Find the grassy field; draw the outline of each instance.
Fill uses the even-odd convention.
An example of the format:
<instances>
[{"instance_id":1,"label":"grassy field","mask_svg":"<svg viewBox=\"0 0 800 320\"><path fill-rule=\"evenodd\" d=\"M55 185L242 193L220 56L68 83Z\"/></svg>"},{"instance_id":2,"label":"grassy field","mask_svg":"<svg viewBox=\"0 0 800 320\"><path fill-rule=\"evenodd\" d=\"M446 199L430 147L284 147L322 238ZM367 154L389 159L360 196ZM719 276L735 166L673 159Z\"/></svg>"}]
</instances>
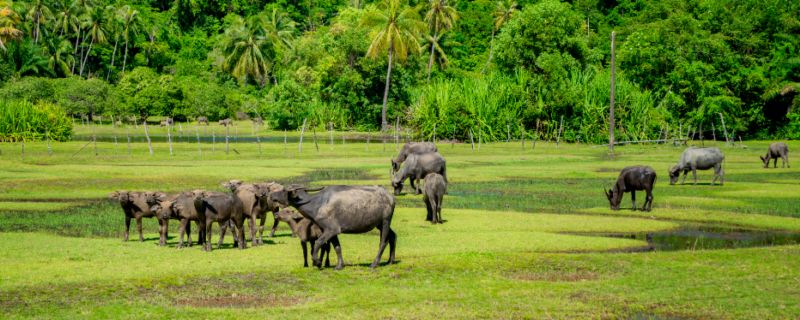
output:
<instances>
[{"instance_id":1,"label":"grassy field","mask_svg":"<svg viewBox=\"0 0 800 320\"><path fill-rule=\"evenodd\" d=\"M0 318L228 318L277 316L281 318L434 318L703 318L800 318L800 244L741 249L638 252L648 242L624 237L601 237L583 233L637 233L676 229L688 223L800 232L800 169L762 169L758 159L769 143L750 141L732 148L719 145L725 154L726 185L710 186L711 171L699 172L699 185L669 186L666 169L676 161L683 148L669 145L619 146L615 158L610 158L605 147L537 142L534 150L531 142L483 143L477 151L468 144L439 143L440 152L448 159L449 192L444 201L444 226L425 223L422 196L400 195L392 226L398 234L398 264L368 269L378 245L377 233L340 236L347 268L341 271L302 268L302 250L285 225L265 245L241 251L229 247L207 253L196 247L176 250L176 222L172 222L169 247L157 247L156 220L145 220L146 242L122 242L123 213L107 196L113 190L161 190L169 192L201 188L221 191L220 182L232 179L305 183L314 186L337 184L377 184L389 187L389 159L398 148L390 138L385 145L377 134L369 144L352 142L357 133L336 133L332 145L327 132L318 132L318 151L309 133L299 153L296 132L288 132L289 144L283 144L284 132L263 132L263 143L243 140L231 144L227 155L223 143L174 142L171 156L168 143L156 141L152 157L146 144L136 140L128 147L124 129L77 127L77 135L86 136L99 132L104 141L118 134L118 143L79 141L53 144L39 143L18 144L0 144ZM611 211L600 187L613 181L622 167L635 164L650 164L659 173L652 212L630 211L630 196L625 197L621 211Z\"/></svg>"}]
</instances>

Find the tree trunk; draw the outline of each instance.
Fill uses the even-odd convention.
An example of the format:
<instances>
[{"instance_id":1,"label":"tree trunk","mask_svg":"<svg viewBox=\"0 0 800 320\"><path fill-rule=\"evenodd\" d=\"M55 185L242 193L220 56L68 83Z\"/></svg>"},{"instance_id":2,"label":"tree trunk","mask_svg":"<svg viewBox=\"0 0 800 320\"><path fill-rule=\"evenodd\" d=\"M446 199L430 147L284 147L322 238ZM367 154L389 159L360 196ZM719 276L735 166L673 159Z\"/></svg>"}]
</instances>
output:
<instances>
[{"instance_id":1,"label":"tree trunk","mask_svg":"<svg viewBox=\"0 0 800 320\"><path fill-rule=\"evenodd\" d=\"M114 66L115 55L117 50L118 42L118 36L115 40L115 43L112 55L111 63L109 68L108 71L106 81L108 82L110 78L110 74L112 69Z\"/></svg>"},{"instance_id":2,"label":"tree trunk","mask_svg":"<svg viewBox=\"0 0 800 320\"><path fill-rule=\"evenodd\" d=\"M490 42L490 49L489 56L485 65L481 71L481 74L484 74L490 63L492 59L493 55L493 44L496 30L493 27L493 30Z\"/></svg>"},{"instance_id":3,"label":"tree trunk","mask_svg":"<svg viewBox=\"0 0 800 320\"><path fill-rule=\"evenodd\" d=\"M81 63L80 72L79 76L83 76L83 73L85 65L87 61L93 45L94 39L93 37L91 41L90 40L90 45L88 49L82 62Z\"/></svg>"},{"instance_id":4,"label":"tree trunk","mask_svg":"<svg viewBox=\"0 0 800 320\"><path fill-rule=\"evenodd\" d=\"M393 57L393 46L390 45L389 49L388 60L388 64L386 82L383 98L382 115L382 131L386 130L388 126L387 119L387 104L388 94L390 86Z\"/></svg>"},{"instance_id":5,"label":"tree trunk","mask_svg":"<svg viewBox=\"0 0 800 320\"><path fill-rule=\"evenodd\" d=\"M128 51L128 42L126 39L125 44L125 50L123 60L122 73L124 76L124 74L126 67L126 62Z\"/></svg>"},{"instance_id":6,"label":"tree trunk","mask_svg":"<svg viewBox=\"0 0 800 320\"><path fill-rule=\"evenodd\" d=\"M80 39L81 31L80 27L79 26L77 36L75 40L74 50L73 55L77 55L78 51L78 44ZM75 69L76 61L73 60L71 68L71 73L74 74Z\"/></svg>"},{"instance_id":7,"label":"tree trunk","mask_svg":"<svg viewBox=\"0 0 800 320\"><path fill-rule=\"evenodd\" d=\"M40 19L41 11L40 11L35 14L36 23L36 35L34 41L34 43L38 43L38 42L40 35Z\"/></svg>"},{"instance_id":8,"label":"tree trunk","mask_svg":"<svg viewBox=\"0 0 800 320\"><path fill-rule=\"evenodd\" d=\"M435 45L437 43L433 42L434 41L438 41L437 36L438 38L438 31L434 33L434 36L431 43L431 49L428 66L427 73L427 80L430 81L430 78L432 69L433 61L434 63Z\"/></svg>"}]
</instances>

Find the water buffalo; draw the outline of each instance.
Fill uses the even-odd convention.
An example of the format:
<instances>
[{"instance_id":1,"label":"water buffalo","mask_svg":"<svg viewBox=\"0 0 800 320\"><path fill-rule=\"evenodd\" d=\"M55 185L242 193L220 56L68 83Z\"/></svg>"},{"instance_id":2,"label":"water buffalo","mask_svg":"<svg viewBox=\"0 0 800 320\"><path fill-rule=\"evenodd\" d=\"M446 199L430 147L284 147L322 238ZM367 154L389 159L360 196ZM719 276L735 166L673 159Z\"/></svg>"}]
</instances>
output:
<instances>
[{"instance_id":1,"label":"water buffalo","mask_svg":"<svg viewBox=\"0 0 800 320\"><path fill-rule=\"evenodd\" d=\"M411 187L415 189L417 194L421 194L421 189L418 182L430 173L437 173L443 176L445 182L447 182L446 169L446 160L437 152L422 154L413 154L409 155L403 167L396 173L392 179L392 185L394 188L394 194L399 195L402 190L405 179L410 178ZM415 187L415 181L417 181L417 185Z\"/></svg>"},{"instance_id":2,"label":"water buffalo","mask_svg":"<svg viewBox=\"0 0 800 320\"><path fill-rule=\"evenodd\" d=\"M200 116L196 118L196 120L198 124L199 125L204 123L205 125L209 125L209 121L207 117L203 116Z\"/></svg>"},{"instance_id":3,"label":"water buffalo","mask_svg":"<svg viewBox=\"0 0 800 320\"><path fill-rule=\"evenodd\" d=\"M425 177L424 200L427 210L427 214L426 221L430 221L434 224L443 222L441 218L441 212L442 202L447 186L443 176L437 173L430 173Z\"/></svg>"},{"instance_id":4,"label":"water buffalo","mask_svg":"<svg viewBox=\"0 0 800 320\"><path fill-rule=\"evenodd\" d=\"M322 234L316 241L312 251L312 258L314 266L321 267L321 260L318 255L319 251L324 244L330 241L334 247L338 257L337 270L344 268L341 249L338 237L340 233L351 234L366 233L376 228L380 230L380 244L378 253L371 265L372 269L377 267L387 243L390 247L389 264L394 263L395 257L396 233L390 228L395 206L395 198L380 186L349 186L337 185L315 190L308 190L304 187L296 186L289 186L278 192L272 193L271 197L281 204L294 206L305 218L310 219L324 230ZM306 191L320 191L312 195Z\"/></svg>"},{"instance_id":5,"label":"water buffalo","mask_svg":"<svg viewBox=\"0 0 800 320\"><path fill-rule=\"evenodd\" d=\"M137 230L139 234L140 242L144 241L142 229L142 218L147 218L156 217L158 221L160 237L159 245L166 245L167 230L164 221L156 216L156 213L151 210L151 206L155 204L158 198L166 197L166 194L159 192L140 192L116 191L110 194L109 198L119 201L125 216L125 231L124 240L128 242L129 236L130 222L131 218L136 220Z\"/></svg>"},{"instance_id":6,"label":"water buffalo","mask_svg":"<svg viewBox=\"0 0 800 320\"><path fill-rule=\"evenodd\" d=\"M656 179L656 173L650 166L631 166L623 169L620 173L616 182L611 189L604 191L610 203L612 210L619 210L622 197L625 192L630 192L633 205L633 210L637 209L636 205L635 194L636 190L644 190L646 193L646 199L642 209L644 211L651 211L653 197L652 192Z\"/></svg>"},{"instance_id":7,"label":"water buffalo","mask_svg":"<svg viewBox=\"0 0 800 320\"><path fill-rule=\"evenodd\" d=\"M438 150L434 143L428 142L409 142L404 144L404 145L397 157L391 160L392 168L392 175L400 169L400 165L405 161L409 155L414 154L422 154L434 152L438 152Z\"/></svg>"},{"instance_id":8,"label":"water buffalo","mask_svg":"<svg viewBox=\"0 0 800 320\"><path fill-rule=\"evenodd\" d=\"M677 165L674 166L669 169L670 183L672 186L676 183L680 175L680 171L683 171L683 179L681 183L684 184L688 171L692 170L695 185L697 182L696 169L705 170L713 168L715 173L712 186L719 177L721 186L724 182L724 174L722 164L724 160L724 156L720 150L716 147L708 148L702 148L690 147L684 151Z\"/></svg>"},{"instance_id":9,"label":"water buffalo","mask_svg":"<svg viewBox=\"0 0 800 320\"><path fill-rule=\"evenodd\" d=\"M195 221L198 226L198 244L205 244L205 231L201 226L201 221L205 222L205 217L201 214L199 209L202 206L201 197L202 192L183 192L179 194L165 199L159 199L155 205L151 207L152 211L157 213L160 219L167 221L170 219L175 219L180 221L180 240L177 248L182 248L184 241L184 233L188 239L188 246L192 247L191 230L191 221Z\"/></svg>"},{"instance_id":10,"label":"water buffalo","mask_svg":"<svg viewBox=\"0 0 800 320\"><path fill-rule=\"evenodd\" d=\"M768 164L771 159L774 159L774 168L778 167L777 166L777 161L779 156L782 160L782 167L790 167L788 159L788 147L785 143L781 142L777 142L770 144L766 157L760 157L764 164L764 168L768 168Z\"/></svg>"},{"instance_id":11,"label":"water buffalo","mask_svg":"<svg viewBox=\"0 0 800 320\"><path fill-rule=\"evenodd\" d=\"M322 235L323 230L311 220L302 216L293 209L287 207L274 214L281 221L283 221L289 224L292 230L293 234L297 235L301 242L301 246L303 250L304 267L308 267L307 259L308 253L307 243L313 243ZM330 243L326 243L322 246L321 259L325 257L325 267L330 267L330 262L329 258L330 252Z\"/></svg>"},{"instance_id":12,"label":"water buffalo","mask_svg":"<svg viewBox=\"0 0 800 320\"><path fill-rule=\"evenodd\" d=\"M164 119L160 121L160 126L164 127L165 126L169 126L174 125L174 122L172 118L167 117L167 118Z\"/></svg>"},{"instance_id":13,"label":"water buffalo","mask_svg":"<svg viewBox=\"0 0 800 320\"><path fill-rule=\"evenodd\" d=\"M269 193L284 188L279 184L272 182L265 183L247 184L239 180L231 180L223 184L224 187L230 190L239 198L243 205L244 217L249 221L250 229L250 235L254 245L263 244L263 228L267 214L267 212L273 212L273 216L280 208L277 204L269 198ZM279 221L276 215L270 237L273 237ZM256 220L260 218L260 223L256 234Z\"/></svg>"},{"instance_id":14,"label":"water buffalo","mask_svg":"<svg viewBox=\"0 0 800 320\"><path fill-rule=\"evenodd\" d=\"M226 126L233 125L233 120L229 118L224 119L220 120L218 122L219 125Z\"/></svg>"},{"instance_id":15,"label":"water buffalo","mask_svg":"<svg viewBox=\"0 0 800 320\"><path fill-rule=\"evenodd\" d=\"M263 119L260 117L255 117L250 119L253 123L259 125L263 125L264 123Z\"/></svg>"},{"instance_id":16,"label":"water buffalo","mask_svg":"<svg viewBox=\"0 0 800 320\"><path fill-rule=\"evenodd\" d=\"M197 207L198 213L205 217L205 221L201 221L201 228L205 229L206 236L204 250L211 251L212 224L216 222L220 225L220 229L226 228L229 220L233 220L233 224L236 228L235 237L238 243L239 249L245 249L244 234L243 227L244 219L242 203L237 197L232 194L205 191L203 192L198 192L200 203ZM218 249L222 246L222 235L218 244Z\"/></svg>"}]
</instances>

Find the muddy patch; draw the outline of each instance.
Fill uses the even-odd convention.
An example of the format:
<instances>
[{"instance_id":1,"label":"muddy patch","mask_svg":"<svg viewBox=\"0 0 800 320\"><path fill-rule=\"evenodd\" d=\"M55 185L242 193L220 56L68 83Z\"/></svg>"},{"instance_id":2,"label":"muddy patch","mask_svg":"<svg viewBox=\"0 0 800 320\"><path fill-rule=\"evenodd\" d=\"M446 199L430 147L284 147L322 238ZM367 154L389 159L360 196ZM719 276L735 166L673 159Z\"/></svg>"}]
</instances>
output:
<instances>
[{"instance_id":1,"label":"muddy patch","mask_svg":"<svg viewBox=\"0 0 800 320\"><path fill-rule=\"evenodd\" d=\"M197 298L187 298L177 299L174 304L178 306L201 308L258 308L281 307L286 307L296 305L302 303L302 299L295 297L289 297L273 295L242 295L234 293L228 296L224 296Z\"/></svg>"},{"instance_id":2,"label":"muddy patch","mask_svg":"<svg viewBox=\"0 0 800 320\"><path fill-rule=\"evenodd\" d=\"M570 234L622 238L646 241L649 245L619 252L666 251L699 250L731 249L754 247L763 247L800 244L800 233L793 232L750 229L725 226L694 224L685 224L676 229L646 233L572 233Z\"/></svg>"}]
</instances>

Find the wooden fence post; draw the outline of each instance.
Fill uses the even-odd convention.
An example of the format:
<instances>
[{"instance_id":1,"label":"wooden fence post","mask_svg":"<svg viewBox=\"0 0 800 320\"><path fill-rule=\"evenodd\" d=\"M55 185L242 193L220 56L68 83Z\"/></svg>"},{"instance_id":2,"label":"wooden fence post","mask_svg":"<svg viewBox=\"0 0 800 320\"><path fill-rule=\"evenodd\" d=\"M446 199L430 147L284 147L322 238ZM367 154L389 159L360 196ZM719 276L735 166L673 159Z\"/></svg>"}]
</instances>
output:
<instances>
[{"instance_id":1,"label":"wooden fence post","mask_svg":"<svg viewBox=\"0 0 800 320\"><path fill-rule=\"evenodd\" d=\"M131 139L130 135L130 131L129 127L127 128L126 129L127 147L129 156L132 155Z\"/></svg>"},{"instance_id":2,"label":"wooden fence post","mask_svg":"<svg viewBox=\"0 0 800 320\"><path fill-rule=\"evenodd\" d=\"M302 153L302 145L306 123L307 119L305 117L301 128L301 135L299 140L298 151L300 153Z\"/></svg>"},{"instance_id":3,"label":"wooden fence post","mask_svg":"<svg viewBox=\"0 0 800 320\"><path fill-rule=\"evenodd\" d=\"M316 129L316 125L315 125L312 130L313 135L313 139L315 146L317 152L319 152L319 147L317 142Z\"/></svg>"},{"instance_id":4,"label":"wooden fence post","mask_svg":"<svg viewBox=\"0 0 800 320\"><path fill-rule=\"evenodd\" d=\"M229 152L229 130L230 124L229 124L225 126L225 150L226 156Z\"/></svg>"},{"instance_id":5,"label":"wooden fence post","mask_svg":"<svg viewBox=\"0 0 800 320\"><path fill-rule=\"evenodd\" d=\"M475 147L475 145L473 136L473 132L471 128L469 130L469 134L470 140L471 142L472 150L474 153Z\"/></svg>"},{"instance_id":6,"label":"wooden fence post","mask_svg":"<svg viewBox=\"0 0 800 320\"><path fill-rule=\"evenodd\" d=\"M728 135L724 120L722 113L718 113L720 117L722 126L723 126L724 133L726 141L726 144L728 144L730 143L729 139L729 135Z\"/></svg>"},{"instance_id":7,"label":"wooden fence post","mask_svg":"<svg viewBox=\"0 0 800 320\"><path fill-rule=\"evenodd\" d=\"M145 134L148 144L149 152L152 157L153 154L153 150L151 140L148 132L146 119L145 121L144 119L143 123Z\"/></svg>"},{"instance_id":8,"label":"wooden fence post","mask_svg":"<svg viewBox=\"0 0 800 320\"><path fill-rule=\"evenodd\" d=\"M560 142L560 137L562 133L563 129L563 114L561 117L559 128L557 134L557 147L559 146ZM611 148L612 153L613 152L613 148Z\"/></svg>"},{"instance_id":9,"label":"wooden fence post","mask_svg":"<svg viewBox=\"0 0 800 320\"><path fill-rule=\"evenodd\" d=\"M614 134L615 126L615 117L614 113L615 103L615 31L611 31L611 43L610 54L611 58L610 67L610 97L609 120L609 152L613 157L614 150L615 138ZM562 116L562 127L563 125L563 114ZM559 141L560 139L560 132L559 130ZM558 147L558 140L557 145Z\"/></svg>"},{"instance_id":10,"label":"wooden fence post","mask_svg":"<svg viewBox=\"0 0 800 320\"><path fill-rule=\"evenodd\" d=\"M173 156L173 147L171 137L171 130L170 126L167 126L167 133L169 149L170 156Z\"/></svg>"},{"instance_id":11,"label":"wooden fence post","mask_svg":"<svg viewBox=\"0 0 800 320\"><path fill-rule=\"evenodd\" d=\"M196 137L198 149L198 154L201 158L202 156L202 150L200 141L199 130L197 127L195 127L196 131Z\"/></svg>"}]
</instances>

